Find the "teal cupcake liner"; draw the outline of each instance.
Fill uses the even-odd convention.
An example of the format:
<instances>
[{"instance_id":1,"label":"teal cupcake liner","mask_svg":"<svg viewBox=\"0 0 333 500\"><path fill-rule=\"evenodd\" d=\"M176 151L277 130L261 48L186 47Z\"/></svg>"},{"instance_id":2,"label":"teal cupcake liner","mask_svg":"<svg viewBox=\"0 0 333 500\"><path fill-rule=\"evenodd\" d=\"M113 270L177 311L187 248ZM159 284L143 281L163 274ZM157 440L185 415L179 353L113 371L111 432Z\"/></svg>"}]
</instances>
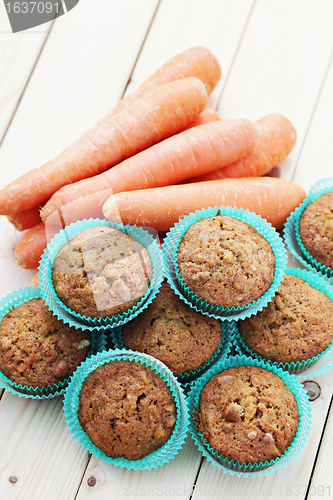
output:
<instances>
[{"instance_id":1,"label":"teal cupcake liner","mask_svg":"<svg viewBox=\"0 0 333 500\"><path fill-rule=\"evenodd\" d=\"M190 306L198 311L209 316L226 321L230 321L238 319L243 319L252 315L263 309L272 298L281 282L286 266L286 252L282 239L274 228L264 219L248 210L222 206L200 210L190 214L182 219L172 227L165 240L162 246L162 251L164 260L166 279L176 294ZM273 283L263 296L250 304L237 307L220 307L206 301L199 297L186 286L181 277L177 264L177 251L182 237L191 225L198 221L216 215L227 215L240 220L254 227L270 244L275 256L275 271Z\"/></svg>"},{"instance_id":2,"label":"teal cupcake liner","mask_svg":"<svg viewBox=\"0 0 333 500\"><path fill-rule=\"evenodd\" d=\"M275 362L268 359L264 358L253 351L245 344L240 333L236 321L229 324L229 336L233 339L235 347L238 353L249 355L259 360L261 360L287 371L301 379L311 377L319 376L333 367L333 340L327 348L317 355L306 360L289 363ZM308 271L296 268L288 268L285 274L296 276L301 278L314 288L325 293L333 303L333 289L323 277L317 273L312 271Z\"/></svg>"},{"instance_id":3,"label":"teal cupcake liner","mask_svg":"<svg viewBox=\"0 0 333 500\"><path fill-rule=\"evenodd\" d=\"M287 466L296 458L304 446L307 440L311 426L312 410L308 400L307 394L303 387L295 376L262 361L245 356L236 355L228 358L217 363L201 377L196 381L188 395L188 405L190 413L192 417L190 421L190 432L195 443L198 448L211 464L226 473L240 477L260 477L278 471ZM204 436L197 428L197 414L199 406L199 399L201 391L210 379L215 375L226 369L237 366L248 366L250 365L257 366L269 370L277 375L283 380L285 384L294 394L298 408L300 419L295 438L285 453L276 459L270 461L253 464L240 463L239 461L230 460L214 451L207 443Z\"/></svg>"},{"instance_id":4,"label":"teal cupcake liner","mask_svg":"<svg viewBox=\"0 0 333 500\"><path fill-rule=\"evenodd\" d=\"M172 373L163 363L148 355L128 350L120 350L116 349L103 352L93 356L80 366L73 375L65 393L64 404L64 414L67 425L74 438L87 450L98 458L116 466L129 469L139 470L152 469L167 463L176 456L183 445L187 434L189 421L188 410L186 400L182 388ZM166 443L154 452L139 460L129 460L121 457L117 458L113 458L106 455L91 441L89 437L83 430L78 420L79 396L82 386L84 380L88 374L100 366L113 360L131 360L144 365L157 373L167 384L174 398L177 409L177 418L175 427L173 433Z\"/></svg>"},{"instance_id":5,"label":"teal cupcake liner","mask_svg":"<svg viewBox=\"0 0 333 500\"><path fill-rule=\"evenodd\" d=\"M50 399L61 395L64 393L69 381L69 378L64 380L58 384L41 387L31 387L18 384L12 381L0 371L0 387L8 391L21 397L37 399ZM5 297L0 302L0 322L8 312L22 304L34 298L41 298L40 288L33 286L31 287L25 287L13 292ZM92 353L102 352L106 346L106 337L104 333L98 333L91 332L92 350L88 355L89 358Z\"/></svg>"},{"instance_id":6,"label":"teal cupcake liner","mask_svg":"<svg viewBox=\"0 0 333 500\"><path fill-rule=\"evenodd\" d=\"M286 245L288 249L301 264L309 270L315 270L327 278L333 283L333 269L326 267L309 254L302 242L299 231L299 226L300 218L306 207L315 200L325 193L333 191L333 177L322 179L313 185L304 201L290 215L287 220L283 231Z\"/></svg>"},{"instance_id":7,"label":"teal cupcake liner","mask_svg":"<svg viewBox=\"0 0 333 500\"><path fill-rule=\"evenodd\" d=\"M119 326L128 322L148 306L155 296L163 280L164 274L164 270L163 261L160 249L153 236L143 229L136 226L123 225L118 223L99 219L90 219L73 223L67 226L54 237L47 246L42 256L38 270L38 278L42 295L45 301L54 314L65 323L84 330L89 329L103 330L107 327ZM146 293L134 306L124 313L114 316L106 318L91 318L85 317L67 307L58 297L52 283L52 263L60 248L69 240L86 229L97 226L108 226L130 235L145 246L151 259L153 267L153 274L151 282Z\"/></svg>"},{"instance_id":8,"label":"teal cupcake liner","mask_svg":"<svg viewBox=\"0 0 333 500\"><path fill-rule=\"evenodd\" d=\"M221 322L222 338L221 343L213 354L209 361L206 362L196 369L191 371L185 372L179 375L174 375L181 384L186 387L190 382L199 376L205 371L220 358L225 357L229 354L231 348L231 344L230 340L228 336L228 331L226 327L224 322ZM113 342L116 349L127 349L123 341L122 334L122 327L118 327L113 329L110 331Z\"/></svg>"}]
</instances>

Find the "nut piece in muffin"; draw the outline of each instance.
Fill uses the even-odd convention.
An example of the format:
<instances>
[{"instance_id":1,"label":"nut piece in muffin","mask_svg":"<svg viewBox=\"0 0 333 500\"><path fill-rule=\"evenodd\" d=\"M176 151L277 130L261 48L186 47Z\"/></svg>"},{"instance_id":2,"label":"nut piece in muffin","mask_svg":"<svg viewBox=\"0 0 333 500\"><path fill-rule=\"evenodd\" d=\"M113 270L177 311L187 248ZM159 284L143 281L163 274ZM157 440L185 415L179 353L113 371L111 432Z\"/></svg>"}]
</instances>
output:
<instances>
[{"instance_id":1,"label":"nut piece in muffin","mask_svg":"<svg viewBox=\"0 0 333 500\"><path fill-rule=\"evenodd\" d=\"M221 323L215 319L201 314L187 305L174 293L169 284L163 283L159 292L148 308L130 322L124 325L122 335L126 348L136 351L147 353L163 362L177 375L197 369L208 361L219 346L222 338Z\"/></svg>"},{"instance_id":2,"label":"nut piece in muffin","mask_svg":"<svg viewBox=\"0 0 333 500\"><path fill-rule=\"evenodd\" d=\"M105 226L86 229L68 241L59 251L53 262L52 277L53 286L58 297L67 307L85 317L96 318L103 318L121 314L134 306L147 292L152 275L152 263L148 253L142 244L129 235L115 229Z\"/></svg>"},{"instance_id":3,"label":"nut piece in muffin","mask_svg":"<svg viewBox=\"0 0 333 500\"><path fill-rule=\"evenodd\" d=\"M278 457L286 451L295 437L299 421L299 414L297 405L294 395L280 377L269 371L256 366L237 366L220 372L210 379L200 394L199 411L199 429L211 447L225 458L243 463L257 463L269 461Z\"/></svg>"},{"instance_id":4,"label":"nut piece in muffin","mask_svg":"<svg viewBox=\"0 0 333 500\"><path fill-rule=\"evenodd\" d=\"M4 316L0 323L0 368L2 373L15 383L31 387L44 387L57 384L72 375L79 364L84 361L91 348L91 338L90 333L66 325L55 317L40 297L28 301L13 309Z\"/></svg>"},{"instance_id":5,"label":"nut piece in muffin","mask_svg":"<svg viewBox=\"0 0 333 500\"><path fill-rule=\"evenodd\" d=\"M285 275L272 301L261 311L254 316L238 321L238 327L243 341L252 351L266 359L276 362L288 363L306 360L319 354L327 348L333 340L333 304L327 295L311 286L299 276Z\"/></svg>"},{"instance_id":6,"label":"nut piece in muffin","mask_svg":"<svg viewBox=\"0 0 333 500\"><path fill-rule=\"evenodd\" d=\"M102 365L88 375L84 381L79 397L80 401L78 412L78 418L81 426L88 435L93 443L105 454L113 458L122 457L129 460L138 460L155 451L163 445L171 436L175 426L177 410L173 396L168 386L159 374L140 363L129 360L115 360Z\"/></svg>"},{"instance_id":7,"label":"nut piece in muffin","mask_svg":"<svg viewBox=\"0 0 333 500\"><path fill-rule=\"evenodd\" d=\"M274 253L268 241L251 226L233 217L220 215L202 219L190 226L182 238L178 248L177 257L178 268L182 279L189 289L204 300L221 307L236 307L249 304L257 300L267 291L274 281L275 263Z\"/></svg>"},{"instance_id":8,"label":"nut piece in muffin","mask_svg":"<svg viewBox=\"0 0 333 500\"><path fill-rule=\"evenodd\" d=\"M306 207L300 218L299 227L300 237L304 246L310 255L326 267L333 269L333 192L327 192L315 200Z\"/></svg>"}]
</instances>

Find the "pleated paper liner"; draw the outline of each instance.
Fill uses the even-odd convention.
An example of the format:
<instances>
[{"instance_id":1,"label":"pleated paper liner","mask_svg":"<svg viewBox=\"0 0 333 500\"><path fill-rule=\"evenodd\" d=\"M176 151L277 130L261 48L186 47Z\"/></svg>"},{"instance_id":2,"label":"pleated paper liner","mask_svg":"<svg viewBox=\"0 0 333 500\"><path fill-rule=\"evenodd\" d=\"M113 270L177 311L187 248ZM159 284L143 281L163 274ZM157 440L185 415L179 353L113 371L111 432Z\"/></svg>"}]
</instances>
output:
<instances>
[{"instance_id":1,"label":"pleated paper liner","mask_svg":"<svg viewBox=\"0 0 333 500\"><path fill-rule=\"evenodd\" d=\"M195 379L199 376L205 371L220 358L227 357L230 352L231 344L225 322L221 322L222 336L221 343L215 351L210 359L195 370L184 372L178 375L174 375L181 384L186 387ZM122 327L118 327L110 330L113 342L116 349L127 349L123 341L122 332Z\"/></svg>"},{"instance_id":2,"label":"pleated paper liner","mask_svg":"<svg viewBox=\"0 0 333 500\"><path fill-rule=\"evenodd\" d=\"M239 354L243 354L254 357L255 359L266 362L291 373L302 379L305 377L310 378L318 376L324 373L333 367L333 342L325 349L320 353L313 357L303 360L290 363L285 363L272 361L261 356L256 353L246 345L239 331L237 322L232 322L228 325L229 335L234 343L236 349ZM333 289L323 277L316 272L303 270L295 268L288 268L285 274L296 276L301 278L314 288L325 293L333 303Z\"/></svg>"},{"instance_id":3,"label":"pleated paper liner","mask_svg":"<svg viewBox=\"0 0 333 500\"><path fill-rule=\"evenodd\" d=\"M307 441L311 424L311 418L312 412L306 392L296 377L284 371L266 363L250 357L237 355L218 362L201 377L195 383L188 396L188 403L190 414L192 417L190 421L190 432L196 445L211 464L226 473L240 477L257 477L278 471L287 466L295 459L302 449ZM202 433L197 430L196 417L199 406L199 399L201 391L210 379L215 375L228 368L238 366L248 366L253 365L266 369L279 376L293 393L295 397L300 417L296 435L293 441L285 453L276 459L265 462L261 462L253 464L249 463L243 463L229 459L215 452L207 443Z\"/></svg>"},{"instance_id":4,"label":"pleated paper liner","mask_svg":"<svg viewBox=\"0 0 333 500\"><path fill-rule=\"evenodd\" d=\"M127 350L120 350L116 349L103 352L91 357L76 370L67 388L64 400L64 413L67 424L73 436L84 448L97 457L111 464L124 468L138 470L152 469L167 463L176 456L183 445L187 434L189 421L187 405L182 388L172 373L163 363L148 355ZM97 446L93 444L89 437L83 430L78 420L79 396L83 381L90 373L100 366L113 360L131 360L144 365L157 373L167 384L172 394L176 404L177 410L177 418L175 427L173 433L166 443L154 452L138 460L129 460L121 457L117 458L110 457L103 453Z\"/></svg>"},{"instance_id":5,"label":"pleated paper liner","mask_svg":"<svg viewBox=\"0 0 333 500\"><path fill-rule=\"evenodd\" d=\"M260 311L273 297L282 279L286 265L286 251L282 240L278 233L268 222L257 215L247 210L222 206L200 210L190 214L179 220L167 235L162 246L165 268L166 278L173 289L178 296L194 309L214 318L229 321L246 318ZM254 227L270 244L275 256L275 270L273 283L267 291L257 300L249 304L237 307L220 307L202 299L194 293L186 286L181 277L177 264L177 251L182 237L191 225L204 218L212 217L218 215L226 215L242 221Z\"/></svg>"},{"instance_id":6,"label":"pleated paper liner","mask_svg":"<svg viewBox=\"0 0 333 500\"><path fill-rule=\"evenodd\" d=\"M149 305L155 296L163 280L164 271L162 255L159 247L153 236L141 228L134 226L124 225L109 221L98 219L90 219L81 221L71 224L57 234L47 246L42 256L39 267L38 277L43 297L49 307L57 317L61 319L66 323L77 328L93 330L103 330L107 327L114 327L124 324L132 319ZM53 261L61 247L73 237L85 230L89 228L103 226L111 227L130 235L142 244L148 252L152 262L153 271L153 275L148 289L144 296L132 307L125 312L112 317L102 318L91 318L82 316L69 308L58 298L52 283L52 267Z\"/></svg>"},{"instance_id":7,"label":"pleated paper liner","mask_svg":"<svg viewBox=\"0 0 333 500\"><path fill-rule=\"evenodd\" d=\"M41 387L33 387L17 384L0 372L0 386L6 390L21 397L37 399L50 399L61 395L64 393L70 379L68 378L57 384ZM41 296L40 289L34 286L22 288L8 295L1 300L0 305L0 321L11 310L26 302L35 298L42 298ZM105 349L106 343L106 337L104 333L98 332L91 332L92 346L92 351L88 354L88 358L93 353L101 352Z\"/></svg>"},{"instance_id":8,"label":"pleated paper liner","mask_svg":"<svg viewBox=\"0 0 333 500\"><path fill-rule=\"evenodd\" d=\"M326 267L309 254L302 242L299 231L299 224L301 216L307 206L325 193L329 192L333 192L333 178L326 178L319 181L313 185L304 201L291 214L288 218L283 231L284 233L284 238L288 249L301 264L309 270L315 270L327 278L333 283L333 269Z\"/></svg>"}]
</instances>

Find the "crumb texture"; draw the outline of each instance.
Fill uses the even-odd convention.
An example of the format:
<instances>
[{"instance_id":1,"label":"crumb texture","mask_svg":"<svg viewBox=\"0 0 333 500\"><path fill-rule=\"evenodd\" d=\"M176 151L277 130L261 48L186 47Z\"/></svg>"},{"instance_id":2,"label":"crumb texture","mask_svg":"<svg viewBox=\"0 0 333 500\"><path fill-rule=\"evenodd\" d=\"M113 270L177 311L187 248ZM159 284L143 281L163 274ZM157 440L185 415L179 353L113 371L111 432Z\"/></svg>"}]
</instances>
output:
<instances>
[{"instance_id":1,"label":"crumb texture","mask_svg":"<svg viewBox=\"0 0 333 500\"><path fill-rule=\"evenodd\" d=\"M154 371L137 362L126 360L121 360L110 362L101 366L87 376L83 384L80 394L80 404L78 412L79 421L83 429L89 436L93 443L107 455L114 458L121 457L131 460L138 460L155 451L167 441L173 432L176 420L176 406L169 388L162 378Z\"/></svg>"},{"instance_id":2,"label":"crumb texture","mask_svg":"<svg viewBox=\"0 0 333 500\"><path fill-rule=\"evenodd\" d=\"M120 231L104 226L87 229L73 238L60 249L53 263L52 278L54 288L60 300L68 307L83 316L93 318L110 317L125 312L136 304L147 292L152 275L152 264L148 252L140 242Z\"/></svg>"},{"instance_id":3,"label":"crumb texture","mask_svg":"<svg viewBox=\"0 0 333 500\"><path fill-rule=\"evenodd\" d=\"M299 229L301 240L309 254L326 267L333 269L333 192L329 192L324 194L315 200L306 207L300 218Z\"/></svg>"},{"instance_id":4,"label":"crumb texture","mask_svg":"<svg viewBox=\"0 0 333 500\"><path fill-rule=\"evenodd\" d=\"M30 300L7 313L0 323L0 367L2 372L15 383L32 387L39 387L56 384L72 375L76 368L86 357L91 348L91 342L90 333L66 325L55 317L40 297Z\"/></svg>"},{"instance_id":5,"label":"crumb texture","mask_svg":"<svg viewBox=\"0 0 333 500\"><path fill-rule=\"evenodd\" d=\"M211 378L201 392L199 414L200 420L199 429L203 434L209 445L221 455L230 459L244 463L259 463L275 459L284 453L295 437L299 420L299 414L294 395L287 387L281 378L269 371L255 366L240 366L225 370Z\"/></svg>"},{"instance_id":6,"label":"crumb texture","mask_svg":"<svg viewBox=\"0 0 333 500\"><path fill-rule=\"evenodd\" d=\"M123 340L126 348L149 354L165 363L176 375L196 369L208 361L219 346L222 338L221 325L216 319L203 315L190 307L175 294L168 283L163 283L159 292L147 309L123 327Z\"/></svg>"},{"instance_id":7,"label":"crumb texture","mask_svg":"<svg viewBox=\"0 0 333 500\"><path fill-rule=\"evenodd\" d=\"M239 220L232 217L220 215L203 219L193 224L183 236L177 252L177 261L181 277L187 286L198 296L210 303L225 307L234 307L246 305L258 299L266 292L273 282L275 267L275 257L269 242L251 226Z\"/></svg>"},{"instance_id":8,"label":"crumb texture","mask_svg":"<svg viewBox=\"0 0 333 500\"><path fill-rule=\"evenodd\" d=\"M322 292L314 288L301 278L296 276L286 275L272 301L260 312L256 315L238 322L238 326L242 337L246 345L256 353L261 356L272 361L287 363L305 360L316 356L328 347L333 340L333 305L328 296Z\"/></svg>"}]
</instances>

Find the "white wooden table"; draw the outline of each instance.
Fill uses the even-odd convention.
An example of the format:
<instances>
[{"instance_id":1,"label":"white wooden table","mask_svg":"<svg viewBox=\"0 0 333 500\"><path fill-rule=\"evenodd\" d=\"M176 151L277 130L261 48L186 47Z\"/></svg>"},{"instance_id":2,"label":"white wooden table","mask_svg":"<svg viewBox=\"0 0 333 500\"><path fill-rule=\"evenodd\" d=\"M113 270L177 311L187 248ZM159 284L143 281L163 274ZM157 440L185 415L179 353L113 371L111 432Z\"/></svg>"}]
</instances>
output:
<instances>
[{"instance_id":1,"label":"white wooden table","mask_svg":"<svg viewBox=\"0 0 333 500\"><path fill-rule=\"evenodd\" d=\"M274 174L297 183L307 190L318 179L333 175L333 0L81 0L74 9L54 22L20 33L12 34L2 1L0 7L0 157L0 188L24 172L49 160L97 122L125 93L129 93L168 59L192 46L203 45L212 51L222 66L222 79L210 98L210 105L217 108L225 119L241 117L255 120L274 111L284 115L295 125L298 135L296 147ZM308 443L302 453L286 470L260 478L238 478L217 470L203 459L189 438L179 455L167 465L151 471L129 471L109 465L88 454L71 436L64 421L61 398L41 402L20 398L3 391L0 402L0 496L1 500L22 499L106 500L143 497L195 499L240 499L329 498L333 497L333 416L330 407L333 383L333 372L328 372L316 379L322 390L320 398L313 402L313 422ZM29 283L33 272L20 269L13 260L13 249L20 237L3 216L0 220L0 297Z\"/></svg>"}]
</instances>

